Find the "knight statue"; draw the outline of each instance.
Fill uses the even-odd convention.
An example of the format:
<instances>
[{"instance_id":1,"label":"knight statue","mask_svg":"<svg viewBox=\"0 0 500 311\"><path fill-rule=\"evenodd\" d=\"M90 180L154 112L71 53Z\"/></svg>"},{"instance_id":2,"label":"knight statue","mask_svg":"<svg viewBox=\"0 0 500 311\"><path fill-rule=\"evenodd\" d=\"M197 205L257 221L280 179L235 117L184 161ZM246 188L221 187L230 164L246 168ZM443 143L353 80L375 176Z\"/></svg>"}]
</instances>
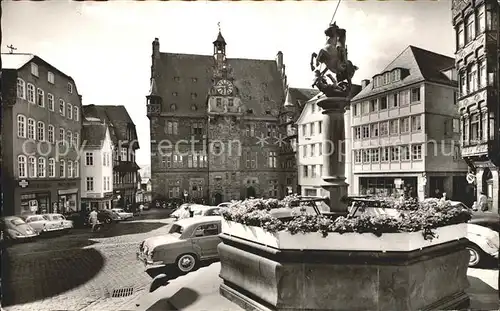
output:
<instances>
[{"instance_id":1,"label":"knight statue","mask_svg":"<svg viewBox=\"0 0 500 311\"><path fill-rule=\"evenodd\" d=\"M328 38L325 46L317 53L312 53L310 63L311 69L314 73L315 77L312 87L316 87L328 97L345 97L349 95L352 83L352 78L358 67L348 60L346 42L346 30L339 27L334 22L325 30L325 34ZM320 68L322 64L326 66L323 70ZM325 76L330 80L329 84ZM335 74L336 78L331 74Z\"/></svg>"}]
</instances>

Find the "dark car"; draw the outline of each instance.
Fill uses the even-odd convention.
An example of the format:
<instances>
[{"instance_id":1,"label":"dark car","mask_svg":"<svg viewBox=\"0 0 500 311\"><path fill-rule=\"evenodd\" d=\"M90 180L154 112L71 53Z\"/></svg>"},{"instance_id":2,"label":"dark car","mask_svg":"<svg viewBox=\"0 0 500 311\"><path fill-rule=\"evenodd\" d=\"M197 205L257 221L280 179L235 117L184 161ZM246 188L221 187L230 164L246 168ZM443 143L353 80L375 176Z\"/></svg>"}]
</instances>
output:
<instances>
[{"instance_id":1,"label":"dark car","mask_svg":"<svg viewBox=\"0 0 500 311\"><path fill-rule=\"evenodd\" d=\"M98 211L98 219L99 221L104 223L109 224L122 220L122 218L115 212L111 210L102 210Z\"/></svg>"},{"instance_id":2,"label":"dark car","mask_svg":"<svg viewBox=\"0 0 500 311\"><path fill-rule=\"evenodd\" d=\"M38 236L35 230L23 220L19 217L13 216L7 216L9 217L4 217L0 219L0 226L2 238L2 241L16 241L29 240L34 238Z\"/></svg>"}]
</instances>

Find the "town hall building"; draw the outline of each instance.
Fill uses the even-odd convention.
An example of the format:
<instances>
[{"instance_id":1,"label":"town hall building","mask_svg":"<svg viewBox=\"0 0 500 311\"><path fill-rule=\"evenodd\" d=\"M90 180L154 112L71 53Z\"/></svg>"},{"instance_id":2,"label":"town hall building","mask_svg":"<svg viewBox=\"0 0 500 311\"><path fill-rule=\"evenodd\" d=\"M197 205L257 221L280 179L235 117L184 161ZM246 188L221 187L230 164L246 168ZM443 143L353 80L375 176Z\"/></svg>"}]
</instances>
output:
<instances>
[{"instance_id":1,"label":"town hall building","mask_svg":"<svg viewBox=\"0 0 500 311\"><path fill-rule=\"evenodd\" d=\"M152 45L151 89L147 99L147 115L150 120L151 150L151 171L153 198L177 199L204 202L212 204L249 197L282 197L287 182L297 183L281 174L278 155L285 140L279 124L279 117L284 103L286 80L283 54L279 52L275 60L237 59L226 58L226 41L220 32L213 44L213 55L197 55L160 52L159 38L155 39Z\"/></svg>"}]
</instances>

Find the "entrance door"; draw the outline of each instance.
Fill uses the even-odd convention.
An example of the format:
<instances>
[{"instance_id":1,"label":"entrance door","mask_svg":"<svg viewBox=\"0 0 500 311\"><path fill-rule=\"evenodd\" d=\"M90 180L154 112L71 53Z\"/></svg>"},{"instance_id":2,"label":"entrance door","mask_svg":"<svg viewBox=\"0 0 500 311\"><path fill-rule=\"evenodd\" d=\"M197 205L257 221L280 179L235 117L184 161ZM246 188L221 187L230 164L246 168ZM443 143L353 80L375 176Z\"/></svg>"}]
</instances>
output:
<instances>
[{"instance_id":1,"label":"entrance door","mask_svg":"<svg viewBox=\"0 0 500 311\"><path fill-rule=\"evenodd\" d=\"M254 199L256 196L256 192L254 187L251 186L247 188L247 198L253 197Z\"/></svg>"},{"instance_id":2,"label":"entrance door","mask_svg":"<svg viewBox=\"0 0 500 311\"><path fill-rule=\"evenodd\" d=\"M223 202L223 199L222 194L217 192L217 194L216 192L214 196L215 204L216 205L217 205Z\"/></svg>"}]
</instances>

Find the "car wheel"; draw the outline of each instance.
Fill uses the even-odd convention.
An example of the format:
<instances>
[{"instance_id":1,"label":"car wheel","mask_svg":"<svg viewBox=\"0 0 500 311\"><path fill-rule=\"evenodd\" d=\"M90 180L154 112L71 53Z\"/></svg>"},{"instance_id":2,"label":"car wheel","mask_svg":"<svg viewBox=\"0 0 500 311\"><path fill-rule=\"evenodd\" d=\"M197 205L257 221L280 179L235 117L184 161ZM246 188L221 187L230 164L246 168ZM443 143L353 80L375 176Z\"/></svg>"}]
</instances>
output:
<instances>
[{"instance_id":1,"label":"car wheel","mask_svg":"<svg viewBox=\"0 0 500 311\"><path fill-rule=\"evenodd\" d=\"M110 218L106 218L105 221L106 224L111 224L112 223L112 219Z\"/></svg>"},{"instance_id":2,"label":"car wheel","mask_svg":"<svg viewBox=\"0 0 500 311\"><path fill-rule=\"evenodd\" d=\"M194 270L197 264L197 260L195 255L191 254L184 254L180 256L179 256L176 262L177 269L182 273L186 273L190 272Z\"/></svg>"},{"instance_id":3,"label":"car wheel","mask_svg":"<svg viewBox=\"0 0 500 311\"><path fill-rule=\"evenodd\" d=\"M469 251L470 258L469 256L469 262L468 266L471 267L475 267L480 263L482 259L483 251L478 247L474 245L469 245L465 248Z\"/></svg>"}]
</instances>

